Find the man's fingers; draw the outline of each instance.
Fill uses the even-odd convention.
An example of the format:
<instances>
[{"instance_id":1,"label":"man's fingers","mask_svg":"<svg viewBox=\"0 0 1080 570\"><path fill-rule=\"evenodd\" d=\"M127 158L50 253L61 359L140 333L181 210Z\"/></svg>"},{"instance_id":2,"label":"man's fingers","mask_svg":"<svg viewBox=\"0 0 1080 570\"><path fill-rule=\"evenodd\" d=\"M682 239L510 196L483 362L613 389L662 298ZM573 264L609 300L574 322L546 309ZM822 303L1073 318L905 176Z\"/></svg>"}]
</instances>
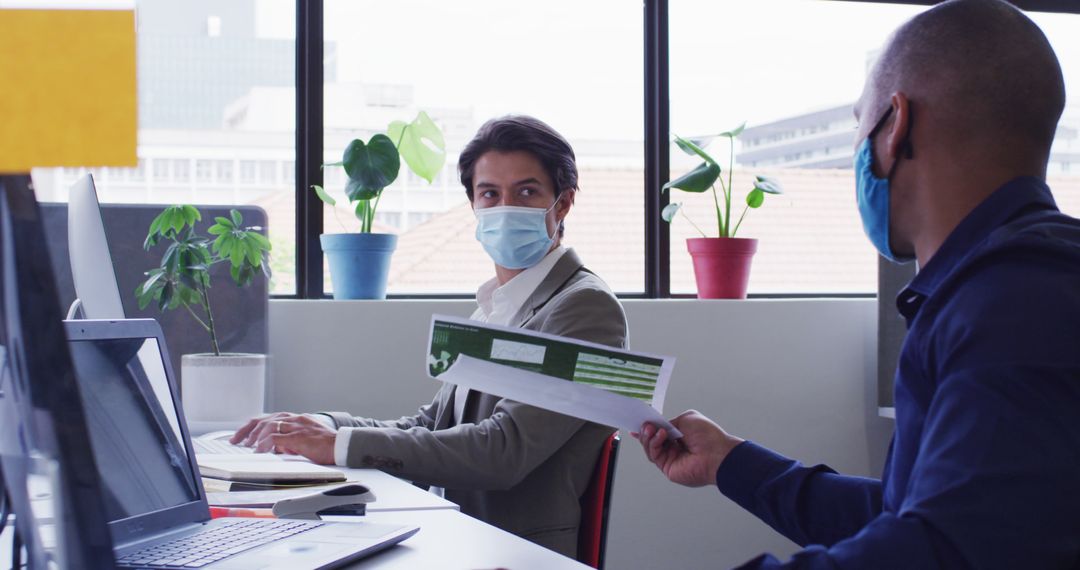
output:
<instances>
[{"instance_id":1,"label":"man's fingers","mask_svg":"<svg viewBox=\"0 0 1080 570\"><path fill-rule=\"evenodd\" d=\"M253 418L245 423L241 428L236 431L229 441L234 444L238 443L244 440L259 423L259 418Z\"/></svg>"},{"instance_id":2,"label":"man's fingers","mask_svg":"<svg viewBox=\"0 0 1080 570\"><path fill-rule=\"evenodd\" d=\"M267 439L270 443L270 446L276 453L301 454L292 447L297 445L301 432L295 431L288 433L270 433Z\"/></svg>"}]
</instances>

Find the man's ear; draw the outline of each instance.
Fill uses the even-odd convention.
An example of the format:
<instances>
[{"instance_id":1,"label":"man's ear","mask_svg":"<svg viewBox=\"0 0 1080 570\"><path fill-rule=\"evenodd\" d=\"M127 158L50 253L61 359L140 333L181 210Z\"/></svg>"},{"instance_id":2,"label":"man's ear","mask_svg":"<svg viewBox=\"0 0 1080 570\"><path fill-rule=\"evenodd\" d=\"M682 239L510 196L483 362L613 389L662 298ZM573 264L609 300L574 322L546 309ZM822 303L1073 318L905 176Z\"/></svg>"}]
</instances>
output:
<instances>
[{"instance_id":1,"label":"man's ear","mask_svg":"<svg viewBox=\"0 0 1080 570\"><path fill-rule=\"evenodd\" d=\"M903 92L894 92L890 99L893 118L886 140L886 154L895 161L901 158L910 159L912 155L910 136L912 121L910 101Z\"/></svg>"},{"instance_id":2,"label":"man's ear","mask_svg":"<svg viewBox=\"0 0 1080 570\"><path fill-rule=\"evenodd\" d=\"M573 206L576 195L576 189L566 189L559 195L556 207L556 216L559 221L563 220Z\"/></svg>"}]
</instances>

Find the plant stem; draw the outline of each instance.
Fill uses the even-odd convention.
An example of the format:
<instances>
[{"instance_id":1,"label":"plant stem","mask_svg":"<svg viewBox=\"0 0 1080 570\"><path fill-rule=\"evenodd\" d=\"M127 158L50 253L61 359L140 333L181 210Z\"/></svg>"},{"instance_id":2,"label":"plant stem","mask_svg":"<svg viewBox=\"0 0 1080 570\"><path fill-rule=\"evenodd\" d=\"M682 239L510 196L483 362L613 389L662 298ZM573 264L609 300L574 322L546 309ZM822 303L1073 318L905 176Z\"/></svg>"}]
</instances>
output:
<instances>
[{"instance_id":1,"label":"plant stem","mask_svg":"<svg viewBox=\"0 0 1080 570\"><path fill-rule=\"evenodd\" d=\"M188 304L184 303L184 307L188 310L192 317L196 319L201 326L208 332L210 331L210 327L200 318Z\"/></svg>"},{"instance_id":2,"label":"plant stem","mask_svg":"<svg viewBox=\"0 0 1080 570\"><path fill-rule=\"evenodd\" d=\"M208 329L211 339L212 346L215 356L221 356L216 333L215 325L208 295L208 289L205 284L200 282L200 286L203 302L203 307L207 313L208 321Z\"/></svg>"},{"instance_id":3,"label":"plant stem","mask_svg":"<svg viewBox=\"0 0 1080 570\"><path fill-rule=\"evenodd\" d=\"M707 235L695 224L691 218L689 218L680 208L680 214L701 234L703 238L707 238Z\"/></svg>"},{"instance_id":4,"label":"plant stem","mask_svg":"<svg viewBox=\"0 0 1080 570\"><path fill-rule=\"evenodd\" d=\"M376 209L381 199L381 190L376 197L375 202L371 207L369 212L368 231L370 233L373 225L373 223Z\"/></svg>"},{"instance_id":5,"label":"plant stem","mask_svg":"<svg viewBox=\"0 0 1080 570\"><path fill-rule=\"evenodd\" d=\"M349 232L346 226L340 218L336 205L331 207L335 217L345 233Z\"/></svg>"},{"instance_id":6,"label":"plant stem","mask_svg":"<svg viewBox=\"0 0 1080 570\"><path fill-rule=\"evenodd\" d=\"M729 142L730 153L729 156L728 183L725 195L726 201L726 208L725 213L726 217L725 224L726 228L730 229L730 214L731 208L732 180L733 157L734 147L734 137L730 137ZM734 232L731 232L727 237L734 237Z\"/></svg>"},{"instance_id":7,"label":"plant stem","mask_svg":"<svg viewBox=\"0 0 1080 570\"><path fill-rule=\"evenodd\" d=\"M734 230L729 237L734 237L738 230L749 208L748 204L744 209L736 225Z\"/></svg>"},{"instance_id":8,"label":"plant stem","mask_svg":"<svg viewBox=\"0 0 1080 570\"><path fill-rule=\"evenodd\" d=\"M716 211L718 226L718 237L726 237L722 213L714 184L713 183L712 190ZM721 185L724 183L720 180Z\"/></svg>"}]
</instances>

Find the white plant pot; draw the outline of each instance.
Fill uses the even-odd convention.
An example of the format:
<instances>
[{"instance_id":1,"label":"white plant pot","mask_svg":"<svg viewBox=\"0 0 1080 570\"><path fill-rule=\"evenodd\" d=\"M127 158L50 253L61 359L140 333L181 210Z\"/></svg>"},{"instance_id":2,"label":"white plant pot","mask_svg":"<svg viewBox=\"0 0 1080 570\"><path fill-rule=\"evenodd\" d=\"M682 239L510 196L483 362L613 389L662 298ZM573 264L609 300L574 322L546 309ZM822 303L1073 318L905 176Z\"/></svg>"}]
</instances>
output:
<instances>
[{"instance_id":1,"label":"white plant pot","mask_svg":"<svg viewBox=\"0 0 1080 570\"><path fill-rule=\"evenodd\" d=\"M183 407L186 419L195 432L198 425L211 429L235 429L244 421L263 413L265 395L267 356L262 354L234 353L224 353L219 356L205 353L183 355L181 362L181 387Z\"/></svg>"}]
</instances>

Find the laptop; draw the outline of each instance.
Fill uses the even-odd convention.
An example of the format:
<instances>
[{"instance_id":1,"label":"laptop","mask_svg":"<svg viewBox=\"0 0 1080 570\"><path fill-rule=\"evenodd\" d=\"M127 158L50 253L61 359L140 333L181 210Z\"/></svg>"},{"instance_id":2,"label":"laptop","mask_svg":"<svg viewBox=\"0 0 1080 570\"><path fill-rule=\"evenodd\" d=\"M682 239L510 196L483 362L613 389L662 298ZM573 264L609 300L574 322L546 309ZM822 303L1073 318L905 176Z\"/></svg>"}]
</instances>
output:
<instances>
[{"instance_id":1,"label":"laptop","mask_svg":"<svg viewBox=\"0 0 1080 570\"><path fill-rule=\"evenodd\" d=\"M235 570L257 568L335 568L403 541L417 532L419 527L361 522L338 522L243 518L211 518L192 445L183 415L160 326L153 319L65 321L68 342L80 388L89 436L101 482L101 494L119 568L206 568L214 570Z\"/></svg>"}]
</instances>

